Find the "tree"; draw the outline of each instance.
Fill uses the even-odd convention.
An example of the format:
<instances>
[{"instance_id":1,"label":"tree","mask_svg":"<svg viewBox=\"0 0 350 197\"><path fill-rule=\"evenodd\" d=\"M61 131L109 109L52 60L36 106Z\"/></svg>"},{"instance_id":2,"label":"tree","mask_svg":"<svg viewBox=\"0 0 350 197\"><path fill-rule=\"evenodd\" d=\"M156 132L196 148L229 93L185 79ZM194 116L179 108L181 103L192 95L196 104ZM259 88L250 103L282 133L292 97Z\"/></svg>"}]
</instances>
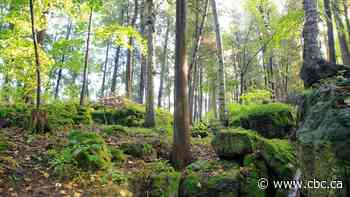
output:
<instances>
[{"instance_id":1,"label":"tree","mask_svg":"<svg viewBox=\"0 0 350 197\"><path fill-rule=\"evenodd\" d=\"M132 52L131 48L129 48L128 47L127 54L127 59L126 66L127 64L126 73L126 94L127 98L132 99L132 89L133 73L132 56ZM135 25L138 14L138 0L135 0L134 3L134 15L129 26L134 27ZM133 43L133 39L131 36L129 39L129 43L130 47L134 44Z\"/></svg>"},{"instance_id":2,"label":"tree","mask_svg":"<svg viewBox=\"0 0 350 197\"><path fill-rule=\"evenodd\" d=\"M153 68L154 48L153 44L154 40L154 25L153 4L153 0L146 0L146 7L147 17L146 22L147 44L148 48L147 53L148 53L147 58L147 64L146 71L147 75L146 98L146 110L145 123L145 127L155 127L155 120L154 101L154 97L153 76Z\"/></svg>"},{"instance_id":3,"label":"tree","mask_svg":"<svg viewBox=\"0 0 350 197\"><path fill-rule=\"evenodd\" d=\"M40 110L41 98L40 99L41 93L41 80L40 65L40 61L38 49L38 40L35 28L34 8L33 1L34 0L29 0L30 11L31 21L31 26L33 43L35 56L35 65L37 86L36 91L36 107L37 108L32 111L31 124L30 126L33 131L38 132L46 131L49 129L48 124L48 115L46 111L42 110Z\"/></svg>"},{"instance_id":4,"label":"tree","mask_svg":"<svg viewBox=\"0 0 350 197\"><path fill-rule=\"evenodd\" d=\"M91 6L90 11L88 25L88 29L86 43L85 57L84 62L83 79L81 91L80 98L80 106L82 106L84 105L84 101L87 89L87 74L89 54L90 41L91 31L91 27L93 11L93 6Z\"/></svg>"},{"instance_id":5,"label":"tree","mask_svg":"<svg viewBox=\"0 0 350 197\"><path fill-rule=\"evenodd\" d=\"M167 25L166 29L165 38L163 49L163 55L161 64L160 79L160 84L158 94L158 106L159 108L162 107L162 98L163 94L164 86L165 75L166 67L168 67L167 62L168 64L168 44L170 29L170 23L171 21L169 15L166 20L167 20Z\"/></svg>"},{"instance_id":6,"label":"tree","mask_svg":"<svg viewBox=\"0 0 350 197\"><path fill-rule=\"evenodd\" d=\"M214 19L214 23L216 36L216 42L217 52L219 67L218 71L219 87L219 98L218 96L219 102L219 117L222 125L227 125L226 108L225 78L225 70L223 54L222 41L220 29L220 26L218 17L216 5L216 1L215 0L211 0L212 10Z\"/></svg>"},{"instance_id":7,"label":"tree","mask_svg":"<svg viewBox=\"0 0 350 197\"><path fill-rule=\"evenodd\" d=\"M175 86L174 109L174 125L173 144L171 156L171 160L174 166L178 169L184 169L188 163L192 160L192 156L190 144L190 123L188 107L188 69L186 61L186 0L176 0L176 25L175 68Z\"/></svg>"},{"instance_id":8,"label":"tree","mask_svg":"<svg viewBox=\"0 0 350 197\"><path fill-rule=\"evenodd\" d=\"M304 81L304 86L308 87L312 86L313 80L311 76L315 70L317 70L319 66L317 61L321 60L321 53L318 40L319 40L319 31L318 27L319 17L317 6L317 0L304 0L305 21L304 25L303 34L304 42L303 59L303 63L301 71L301 77Z\"/></svg>"},{"instance_id":9,"label":"tree","mask_svg":"<svg viewBox=\"0 0 350 197\"><path fill-rule=\"evenodd\" d=\"M108 61L109 55L110 43L111 42L107 41L106 52L105 60L103 66L103 76L101 90L101 97L104 97L105 93L105 84L107 72Z\"/></svg>"},{"instance_id":10,"label":"tree","mask_svg":"<svg viewBox=\"0 0 350 197\"><path fill-rule=\"evenodd\" d=\"M336 63L336 55L334 39L333 21L333 19L330 4L330 0L324 0L324 5L326 18L327 28L328 46L328 57L330 62L332 62Z\"/></svg>"},{"instance_id":11,"label":"tree","mask_svg":"<svg viewBox=\"0 0 350 197\"><path fill-rule=\"evenodd\" d=\"M337 28L339 44L340 46L343 63L343 64L348 65L350 65L350 53L349 46L347 40L345 31L346 31L343 23L342 18L340 14L340 10L339 5L340 4L339 0L335 0L333 4L335 19Z\"/></svg>"}]
</instances>

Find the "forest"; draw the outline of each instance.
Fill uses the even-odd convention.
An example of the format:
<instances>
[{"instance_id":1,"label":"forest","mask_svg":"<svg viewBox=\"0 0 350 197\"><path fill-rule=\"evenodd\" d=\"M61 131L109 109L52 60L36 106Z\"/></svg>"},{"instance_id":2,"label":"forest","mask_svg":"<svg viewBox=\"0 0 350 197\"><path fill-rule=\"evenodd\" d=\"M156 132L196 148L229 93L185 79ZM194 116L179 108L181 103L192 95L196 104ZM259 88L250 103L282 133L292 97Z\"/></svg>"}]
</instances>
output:
<instances>
[{"instance_id":1,"label":"forest","mask_svg":"<svg viewBox=\"0 0 350 197\"><path fill-rule=\"evenodd\" d=\"M350 197L350 0L0 0L0 196L33 197L59 196L66 197L99 196L133 197Z\"/></svg>"}]
</instances>

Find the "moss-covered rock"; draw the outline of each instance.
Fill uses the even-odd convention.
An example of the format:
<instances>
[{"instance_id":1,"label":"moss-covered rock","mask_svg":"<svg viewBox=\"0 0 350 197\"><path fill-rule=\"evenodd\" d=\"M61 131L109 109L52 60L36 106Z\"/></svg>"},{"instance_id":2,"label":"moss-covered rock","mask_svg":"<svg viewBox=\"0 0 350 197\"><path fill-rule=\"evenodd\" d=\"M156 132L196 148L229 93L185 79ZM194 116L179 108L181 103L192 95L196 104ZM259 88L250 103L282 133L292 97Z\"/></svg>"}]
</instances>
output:
<instances>
[{"instance_id":1,"label":"moss-covered rock","mask_svg":"<svg viewBox=\"0 0 350 197\"><path fill-rule=\"evenodd\" d=\"M145 143L125 143L121 145L120 148L124 153L132 156L138 158L140 158L148 160L154 160L156 157L156 152L152 145Z\"/></svg>"},{"instance_id":2,"label":"moss-covered rock","mask_svg":"<svg viewBox=\"0 0 350 197\"><path fill-rule=\"evenodd\" d=\"M223 197L234 197L239 196L240 188L240 176L239 165L233 162L223 161L209 161L199 160L188 166L185 172L186 175L183 179L181 186L181 196L188 197L202 197L207 196L212 197L216 196Z\"/></svg>"},{"instance_id":3,"label":"moss-covered rock","mask_svg":"<svg viewBox=\"0 0 350 197\"><path fill-rule=\"evenodd\" d=\"M159 161L147 164L142 170L137 172L133 175L132 186L135 196L139 196L144 197L142 196L159 197L175 197L179 196L179 189L181 174L173 169L170 165L163 161Z\"/></svg>"},{"instance_id":4,"label":"moss-covered rock","mask_svg":"<svg viewBox=\"0 0 350 197\"><path fill-rule=\"evenodd\" d=\"M293 114L293 109L289 106L285 104L277 103L273 103L271 104L260 104L238 105L236 104L229 107L230 116L229 121L231 126L240 127L257 131L261 135L267 138L283 138L291 134L295 125L295 120Z\"/></svg>"},{"instance_id":5,"label":"moss-covered rock","mask_svg":"<svg viewBox=\"0 0 350 197\"><path fill-rule=\"evenodd\" d=\"M119 125L130 127L144 127L144 122L146 111L145 105L138 104L128 100L119 98L120 100L117 106L95 106L94 108L95 110L91 113L93 121L100 124ZM171 130L172 126L173 119L171 113L168 112L161 109L156 109L156 124L158 128L162 128L166 130Z\"/></svg>"},{"instance_id":6,"label":"moss-covered rock","mask_svg":"<svg viewBox=\"0 0 350 197\"><path fill-rule=\"evenodd\" d=\"M211 143L215 151L220 158L227 159L242 159L245 155L253 152L255 144L257 139L257 135L255 132L251 131L247 131L240 129L231 129L227 130L224 130L217 133L214 137Z\"/></svg>"},{"instance_id":7,"label":"moss-covered rock","mask_svg":"<svg viewBox=\"0 0 350 197\"><path fill-rule=\"evenodd\" d=\"M303 190L303 196L337 196L342 197L349 196L350 181L349 177L350 167L350 116L350 106L347 100L350 95L350 79L344 79L333 83L325 84L316 89L314 89L304 96L299 109L299 113L300 127L297 132L298 146L299 147L298 156L300 161L303 178L305 180L339 180L343 181L343 189L315 189Z\"/></svg>"}]
</instances>

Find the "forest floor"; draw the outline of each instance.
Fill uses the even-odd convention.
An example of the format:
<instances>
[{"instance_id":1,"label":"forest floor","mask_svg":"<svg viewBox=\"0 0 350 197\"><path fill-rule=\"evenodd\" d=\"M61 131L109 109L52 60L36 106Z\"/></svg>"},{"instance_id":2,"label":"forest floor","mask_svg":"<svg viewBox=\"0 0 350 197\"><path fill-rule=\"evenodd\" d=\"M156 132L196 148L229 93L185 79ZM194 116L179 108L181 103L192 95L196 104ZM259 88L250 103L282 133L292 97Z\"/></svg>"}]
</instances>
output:
<instances>
[{"instance_id":1,"label":"forest floor","mask_svg":"<svg viewBox=\"0 0 350 197\"><path fill-rule=\"evenodd\" d=\"M0 196L18 196L22 197L29 196L71 196L75 197L84 196L93 196L103 190L106 186L99 183L96 179L98 175L87 172L73 178L63 178L56 175L50 167L48 160L48 150L55 146L59 146L67 140L67 136L68 130L63 130L59 132L43 134L32 134L22 129L14 128L8 128L4 129L0 129L0 137L6 142L7 147L4 151L0 151ZM126 136L104 136L104 140L108 145L117 147L121 144L128 142L141 143L148 142L154 145L159 145L158 156L152 159L140 159L132 157L127 157L127 161L120 166L124 172L130 173L140 170L148 162L161 159L166 161L171 149L171 136L163 136L151 134L147 132L142 128L128 128L131 130L135 130L135 132ZM198 159L210 160L217 159L215 154L210 144L211 137L205 138L193 138L193 155ZM90 127L91 131L100 132L100 126L95 126ZM165 137L166 144L160 145L159 141L164 141Z\"/></svg>"}]
</instances>

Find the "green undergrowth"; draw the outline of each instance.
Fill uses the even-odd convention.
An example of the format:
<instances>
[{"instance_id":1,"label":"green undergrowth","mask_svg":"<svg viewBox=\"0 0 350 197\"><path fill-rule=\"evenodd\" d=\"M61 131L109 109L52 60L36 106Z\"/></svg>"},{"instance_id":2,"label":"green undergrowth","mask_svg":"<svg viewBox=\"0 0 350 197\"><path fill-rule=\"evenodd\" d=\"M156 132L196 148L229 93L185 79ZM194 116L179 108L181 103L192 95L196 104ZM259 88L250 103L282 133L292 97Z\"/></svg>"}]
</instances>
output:
<instances>
[{"instance_id":1,"label":"green undergrowth","mask_svg":"<svg viewBox=\"0 0 350 197\"><path fill-rule=\"evenodd\" d=\"M48 122L50 129L56 130L63 127L67 127L80 124L91 124L90 106L82 107L78 106L80 105L73 103L69 103L55 102L51 104L47 104L40 106L43 110L47 111L48 115ZM7 121L8 126L26 128L29 126L29 122L33 106L22 104L15 104L11 105L7 104L5 105L0 105L0 119Z\"/></svg>"},{"instance_id":2,"label":"green undergrowth","mask_svg":"<svg viewBox=\"0 0 350 197\"><path fill-rule=\"evenodd\" d=\"M111 125L119 125L129 127L144 127L144 122L146 111L146 109L144 105L139 104L128 101L124 99L122 106L116 107L99 106L95 106L92 112L92 118L95 123ZM156 127L165 130L169 133L172 129L173 119L171 113L166 111L162 109L156 109Z\"/></svg>"},{"instance_id":3,"label":"green undergrowth","mask_svg":"<svg viewBox=\"0 0 350 197\"><path fill-rule=\"evenodd\" d=\"M49 163L51 167L55 172L62 177L69 176L73 176L81 171L87 171L94 172L100 170L106 170L110 168L113 164L113 162L118 164L122 163L127 159L123 151L112 147L108 147L103 138L99 135L95 133L90 132L76 131L71 131L68 136L68 141L65 145L60 148L55 149L51 149L48 151L49 159Z\"/></svg>"}]
</instances>

